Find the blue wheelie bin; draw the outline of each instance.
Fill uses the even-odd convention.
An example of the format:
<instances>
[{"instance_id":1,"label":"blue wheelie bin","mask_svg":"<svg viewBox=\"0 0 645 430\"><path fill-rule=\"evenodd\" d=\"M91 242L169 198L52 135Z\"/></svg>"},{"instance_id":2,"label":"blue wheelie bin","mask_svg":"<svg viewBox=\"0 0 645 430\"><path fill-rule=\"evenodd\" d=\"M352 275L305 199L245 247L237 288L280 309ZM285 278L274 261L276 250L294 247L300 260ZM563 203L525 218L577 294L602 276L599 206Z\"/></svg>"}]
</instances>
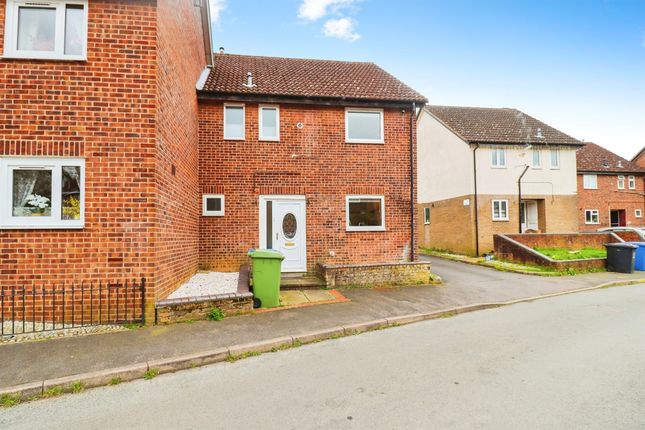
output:
<instances>
[{"instance_id":1,"label":"blue wheelie bin","mask_svg":"<svg viewBox=\"0 0 645 430\"><path fill-rule=\"evenodd\" d=\"M634 269L638 271L645 271L645 242L627 242L630 244L637 246L635 258Z\"/></svg>"}]
</instances>

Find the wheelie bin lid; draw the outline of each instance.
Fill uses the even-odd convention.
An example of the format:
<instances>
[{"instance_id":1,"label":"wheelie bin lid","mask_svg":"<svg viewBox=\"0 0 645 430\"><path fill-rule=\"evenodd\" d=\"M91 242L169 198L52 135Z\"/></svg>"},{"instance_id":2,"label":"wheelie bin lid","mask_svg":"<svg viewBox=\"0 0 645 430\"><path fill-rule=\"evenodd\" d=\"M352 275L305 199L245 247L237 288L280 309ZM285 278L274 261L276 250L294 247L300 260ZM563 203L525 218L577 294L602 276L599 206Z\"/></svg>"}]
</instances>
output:
<instances>
[{"instance_id":1,"label":"wheelie bin lid","mask_svg":"<svg viewBox=\"0 0 645 430\"><path fill-rule=\"evenodd\" d=\"M638 248L638 246L632 243L628 243L626 242L624 243L610 243L604 244L605 247L622 248L627 248L634 249Z\"/></svg>"},{"instance_id":2,"label":"wheelie bin lid","mask_svg":"<svg viewBox=\"0 0 645 430\"><path fill-rule=\"evenodd\" d=\"M252 258L265 259L277 259L282 260L285 258L283 254L277 251L268 249L259 249L255 250L253 249L248 251L248 256Z\"/></svg>"}]
</instances>

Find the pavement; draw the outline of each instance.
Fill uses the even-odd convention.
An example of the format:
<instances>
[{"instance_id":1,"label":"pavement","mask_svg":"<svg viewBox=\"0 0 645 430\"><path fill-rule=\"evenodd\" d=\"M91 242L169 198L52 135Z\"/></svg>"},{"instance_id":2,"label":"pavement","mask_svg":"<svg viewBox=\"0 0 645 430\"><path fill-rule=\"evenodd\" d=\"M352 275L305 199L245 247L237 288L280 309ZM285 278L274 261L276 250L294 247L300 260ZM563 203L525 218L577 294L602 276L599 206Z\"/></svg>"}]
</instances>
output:
<instances>
[{"instance_id":1,"label":"pavement","mask_svg":"<svg viewBox=\"0 0 645 430\"><path fill-rule=\"evenodd\" d=\"M234 364L221 363L129 383L21 405L0 411L0 428L81 428L85 429L180 428L351 429L386 428L514 429L643 429L645 414L642 401L645 396L645 287L640 285L584 292L367 333L258 356Z\"/></svg>"},{"instance_id":2,"label":"pavement","mask_svg":"<svg viewBox=\"0 0 645 430\"><path fill-rule=\"evenodd\" d=\"M0 345L2 364L0 368L0 390L22 384L37 383L57 378L141 364L241 345L287 337L293 342L294 337L318 331L333 333L338 329L345 333L350 332L371 321L389 319L414 314L424 314L484 303L499 303L586 288L613 281L631 281L645 278L645 274L594 273L569 277L541 277L502 272L493 269L435 258L428 258L432 263L433 271L444 279L444 285L378 289L348 289L341 292L350 302L290 309L229 318L219 322L203 321L163 326L155 326L119 332L96 335L65 338L43 341Z\"/></svg>"}]
</instances>

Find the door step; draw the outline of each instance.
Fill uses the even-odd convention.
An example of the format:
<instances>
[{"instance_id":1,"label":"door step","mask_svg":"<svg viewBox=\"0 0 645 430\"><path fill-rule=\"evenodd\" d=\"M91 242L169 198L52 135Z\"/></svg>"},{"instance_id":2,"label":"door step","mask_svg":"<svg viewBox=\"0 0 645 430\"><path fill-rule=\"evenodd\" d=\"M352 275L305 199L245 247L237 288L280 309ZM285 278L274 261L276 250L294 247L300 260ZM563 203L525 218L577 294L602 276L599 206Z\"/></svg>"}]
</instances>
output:
<instances>
[{"instance_id":1,"label":"door step","mask_svg":"<svg viewBox=\"0 0 645 430\"><path fill-rule=\"evenodd\" d=\"M327 287L325 282L321 279L315 276L303 276L301 275L295 276L287 274L286 275L282 275L280 289L283 290L292 290L315 289L324 289Z\"/></svg>"}]
</instances>

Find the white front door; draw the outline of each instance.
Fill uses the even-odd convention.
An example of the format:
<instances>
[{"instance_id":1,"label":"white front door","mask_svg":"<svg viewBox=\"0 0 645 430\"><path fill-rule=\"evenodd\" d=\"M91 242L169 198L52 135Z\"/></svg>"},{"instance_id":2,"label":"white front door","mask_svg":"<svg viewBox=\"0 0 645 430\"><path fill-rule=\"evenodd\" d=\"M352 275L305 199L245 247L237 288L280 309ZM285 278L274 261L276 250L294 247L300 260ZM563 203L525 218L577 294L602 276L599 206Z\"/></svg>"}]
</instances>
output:
<instances>
[{"instance_id":1,"label":"white front door","mask_svg":"<svg viewBox=\"0 0 645 430\"><path fill-rule=\"evenodd\" d=\"M521 212L522 232L525 232L527 230L538 230L538 208L537 201L531 200L527 201L523 201L521 204Z\"/></svg>"},{"instance_id":2,"label":"white front door","mask_svg":"<svg viewBox=\"0 0 645 430\"><path fill-rule=\"evenodd\" d=\"M282 272L303 272L307 270L306 251L306 199L302 196L282 196L278 197L265 196L260 199L260 218L261 222L260 229L260 243L262 248L273 249L282 253L285 257L282 263Z\"/></svg>"}]
</instances>

